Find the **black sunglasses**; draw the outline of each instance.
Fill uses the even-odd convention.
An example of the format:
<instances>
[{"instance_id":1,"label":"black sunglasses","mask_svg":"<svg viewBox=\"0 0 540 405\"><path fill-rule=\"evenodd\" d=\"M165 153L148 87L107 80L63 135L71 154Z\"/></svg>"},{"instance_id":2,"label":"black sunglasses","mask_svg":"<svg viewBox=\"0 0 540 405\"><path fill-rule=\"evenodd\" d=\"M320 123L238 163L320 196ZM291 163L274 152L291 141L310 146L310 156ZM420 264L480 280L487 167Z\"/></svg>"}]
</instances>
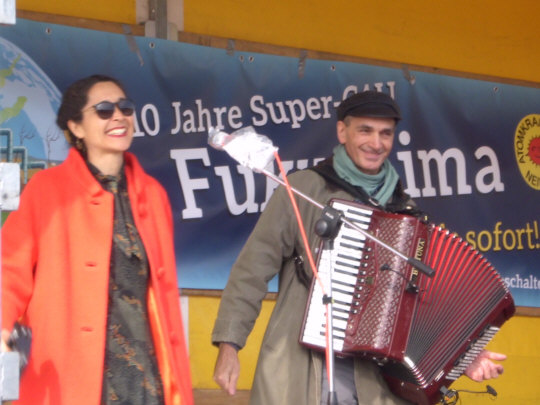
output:
<instances>
[{"instance_id":1,"label":"black sunglasses","mask_svg":"<svg viewBox=\"0 0 540 405\"><path fill-rule=\"evenodd\" d=\"M130 100L126 99L122 99L115 103L107 101L103 101L89 108L94 108L99 118L104 119L109 119L113 116L114 112L115 106L119 109L124 116L129 116L133 115L135 108L135 104Z\"/></svg>"}]
</instances>

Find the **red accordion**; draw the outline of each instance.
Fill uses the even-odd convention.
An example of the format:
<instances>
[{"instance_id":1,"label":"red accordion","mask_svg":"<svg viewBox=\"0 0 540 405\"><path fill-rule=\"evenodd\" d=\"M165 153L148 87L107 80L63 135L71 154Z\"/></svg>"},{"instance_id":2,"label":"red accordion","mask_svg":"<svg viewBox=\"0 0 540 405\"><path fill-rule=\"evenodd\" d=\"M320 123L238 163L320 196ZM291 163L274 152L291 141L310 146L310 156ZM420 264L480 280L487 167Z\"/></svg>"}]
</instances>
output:
<instances>
[{"instance_id":1,"label":"red accordion","mask_svg":"<svg viewBox=\"0 0 540 405\"><path fill-rule=\"evenodd\" d=\"M430 279L401 258L347 224L343 224L334 240L332 249L321 249L317 260L320 278L333 299L333 344L336 354L360 356L375 360L380 366L390 389L397 395L414 403L430 405L440 401L446 388L461 375L499 329L515 312L512 296L494 267L477 251L460 238L446 230L436 226L427 224L414 217L389 213L344 200L331 200L331 206L343 213L346 219L406 255L420 260L436 272ZM312 285L300 338L301 343L315 349L324 350L326 345L325 332L325 308L320 287L315 280Z\"/></svg>"}]
</instances>

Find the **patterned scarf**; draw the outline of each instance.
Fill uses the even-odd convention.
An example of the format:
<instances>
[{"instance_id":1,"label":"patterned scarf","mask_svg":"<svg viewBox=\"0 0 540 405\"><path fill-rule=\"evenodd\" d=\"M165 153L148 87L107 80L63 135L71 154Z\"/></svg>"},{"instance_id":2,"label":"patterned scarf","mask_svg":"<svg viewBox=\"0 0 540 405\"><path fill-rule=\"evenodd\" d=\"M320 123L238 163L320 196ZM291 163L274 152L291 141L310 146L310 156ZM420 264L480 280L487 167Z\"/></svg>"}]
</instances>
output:
<instances>
[{"instance_id":1,"label":"patterned scarf","mask_svg":"<svg viewBox=\"0 0 540 405\"><path fill-rule=\"evenodd\" d=\"M398 181L399 177L396 171L387 158L384 162L379 173L372 175L367 174L360 171L349 157L343 144L340 144L333 149L333 167L340 178L355 186L361 187L372 197L378 201L381 205L385 205L392 195Z\"/></svg>"}]
</instances>

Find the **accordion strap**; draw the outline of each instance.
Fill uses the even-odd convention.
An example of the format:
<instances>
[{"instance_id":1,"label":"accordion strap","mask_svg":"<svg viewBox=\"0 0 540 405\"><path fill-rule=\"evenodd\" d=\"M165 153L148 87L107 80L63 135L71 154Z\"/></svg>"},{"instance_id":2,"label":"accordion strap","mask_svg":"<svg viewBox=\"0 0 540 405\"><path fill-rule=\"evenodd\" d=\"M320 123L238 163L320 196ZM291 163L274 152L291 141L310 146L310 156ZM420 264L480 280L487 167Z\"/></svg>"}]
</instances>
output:
<instances>
[{"instance_id":1,"label":"accordion strap","mask_svg":"<svg viewBox=\"0 0 540 405\"><path fill-rule=\"evenodd\" d=\"M301 256L295 248L293 253L293 257L295 269L296 276L297 276L299 281L308 289L310 288L312 279L307 273L306 275L304 258Z\"/></svg>"}]
</instances>

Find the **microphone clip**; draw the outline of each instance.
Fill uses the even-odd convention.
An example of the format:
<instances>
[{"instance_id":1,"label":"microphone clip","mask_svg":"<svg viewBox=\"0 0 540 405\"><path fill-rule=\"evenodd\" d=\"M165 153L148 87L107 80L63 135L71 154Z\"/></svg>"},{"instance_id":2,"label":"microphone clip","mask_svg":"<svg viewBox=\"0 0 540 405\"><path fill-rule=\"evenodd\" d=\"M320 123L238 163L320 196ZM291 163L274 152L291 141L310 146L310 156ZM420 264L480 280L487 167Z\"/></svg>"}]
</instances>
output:
<instances>
[{"instance_id":1,"label":"microphone clip","mask_svg":"<svg viewBox=\"0 0 540 405\"><path fill-rule=\"evenodd\" d=\"M337 235L342 222L343 213L330 206L325 206L322 212L321 218L316 222L315 229L316 234L323 239L334 239Z\"/></svg>"}]
</instances>

